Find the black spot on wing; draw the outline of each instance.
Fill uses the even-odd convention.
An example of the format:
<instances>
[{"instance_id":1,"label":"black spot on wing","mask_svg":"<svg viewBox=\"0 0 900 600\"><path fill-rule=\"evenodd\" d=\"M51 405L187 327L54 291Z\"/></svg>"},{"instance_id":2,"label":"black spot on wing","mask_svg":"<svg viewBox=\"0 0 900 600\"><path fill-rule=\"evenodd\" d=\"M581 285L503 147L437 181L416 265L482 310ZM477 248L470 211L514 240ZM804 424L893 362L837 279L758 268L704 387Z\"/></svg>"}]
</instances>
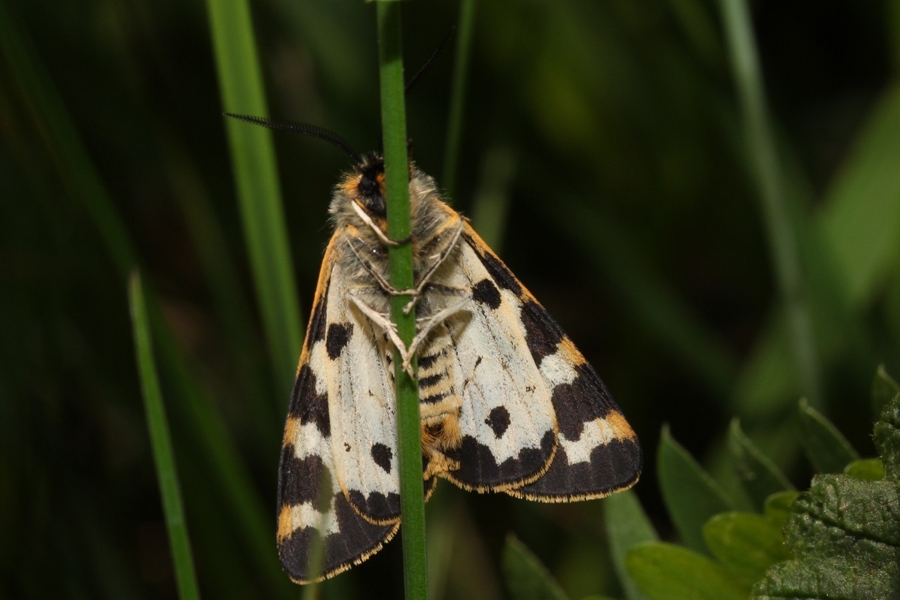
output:
<instances>
[{"instance_id":1,"label":"black spot on wing","mask_svg":"<svg viewBox=\"0 0 900 600\"><path fill-rule=\"evenodd\" d=\"M501 303L501 297L498 289L490 279L483 279L474 285L472 289L472 297L475 301L485 305L492 309L497 309Z\"/></svg>"},{"instance_id":2,"label":"black spot on wing","mask_svg":"<svg viewBox=\"0 0 900 600\"><path fill-rule=\"evenodd\" d=\"M350 323L333 323L328 326L326 337L326 350L328 355L331 360L337 359L350 340L354 326Z\"/></svg>"},{"instance_id":3,"label":"black spot on wing","mask_svg":"<svg viewBox=\"0 0 900 600\"><path fill-rule=\"evenodd\" d=\"M400 516L400 498L399 494L392 492L385 494L378 492L373 492L367 495L358 490L349 490L348 494L350 502L358 511L366 515L371 519L378 521L386 521L395 519Z\"/></svg>"},{"instance_id":4,"label":"black spot on wing","mask_svg":"<svg viewBox=\"0 0 900 600\"><path fill-rule=\"evenodd\" d=\"M511 492L514 495L524 495L532 497L543 497L549 500L569 498L575 496L597 496L628 487L638 479L642 468L642 451L636 440L626 439L615 439L604 445L595 447L591 452L589 461L570 464L564 448L560 446L548 471L537 481Z\"/></svg>"},{"instance_id":5,"label":"black spot on wing","mask_svg":"<svg viewBox=\"0 0 900 600\"><path fill-rule=\"evenodd\" d=\"M392 452L389 447L381 443L376 443L371 448L371 455L375 463L390 475L391 469Z\"/></svg>"},{"instance_id":6,"label":"black spot on wing","mask_svg":"<svg viewBox=\"0 0 900 600\"><path fill-rule=\"evenodd\" d=\"M589 364L585 363L576 367L576 378L569 384L559 384L553 390L551 399L557 418L560 433L569 440L576 441L580 439L584 423L599 418L603 418L612 410L617 408L615 402L596 372Z\"/></svg>"},{"instance_id":7,"label":"black spot on wing","mask_svg":"<svg viewBox=\"0 0 900 600\"><path fill-rule=\"evenodd\" d=\"M502 406L497 406L491 410L488 417L484 422L491 427L497 439L500 439L506 432L510 424L510 415L508 410Z\"/></svg>"},{"instance_id":8,"label":"black spot on wing","mask_svg":"<svg viewBox=\"0 0 900 600\"><path fill-rule=\"evenodd\" d=\"M289 410L289 417L299 419L301 424L314 423L324 437L330 437L330 424L327 394L320 394L316 392L317 378L308 365L304 364L301 368L292 391Z\"/></svg>"},{"instance_id":9,"label":"black spot on wing","mask_svg":"<svg viewBox=\"0 0 900 600\"><path fill-rule=\"evenodd\" d=\"M447 456L460 462L460 468L452 473L452 478L468 486L489 488L521 481L530 477L543 468L552 454L556 445L556 439L553 431L547 431L542 438L540 448L524 448L519 451L518 456L509 458L499 464L488 446L480 443L473 437L469 435L464 436L460 448L445 452Z\"/></svg>"},{"instance_id":10,"label":"black spot on wing","mask_svg":"<svg viewBox=\"0 0 900 600\"><path fill-rule=\"evenodd\" d=\"M332 506L339 530L324 537L325 556L321 575L328 575L358 562L367 555L374 552L394 534L397 524L375 525L365 520L356 513L342 494L336 494L333 499ZM314 527L305 527L295 530L292 534L278 542L278 550L283 567L290 577L297 581L308 581L311 576L309 565L313 549L318 539L322 539L321 533Z\"/></svg>"},{"instance_id":11,"label":"black spot on wing","mask_svg":"<svg viewBox=\"0 0 900 600\"><path fill-rule=\"evenodd\" d=\"M279 509L283 506L294 506L307 502L317 505L319 498L319 491L323 483L326 488L331 488L331 473L319 456L313 455L300 459L295 456L294 445L288 444L283 448L280 462L277 494Z\"/></svg>"},{"instance_id":12,"label":"black spot on wing","mask_svg":"<svg viewBox=\"0 0 900 600\"><path fill-rule=\"evenodd\" d=\"M495 283L502 288L510 291L517 296L521 296L523 291L521 286L516 278L506 266L492 253L488 251L481 253L481 246L474 241L470 236L465 235L466 242L474 249L476 254Z\"/></svg>"},{"instance_id":13,"label":"black spot on wing","mask_svg":"<svg viewBox=\"0 0 900 600\"><path fill-rule=\"evenodd\" d=\"M522 303L520 317L524 325L526 334L526 343L535 363L539 367L544 357L556 353L558 344L564 339L565 335L562 329L542 306L534 301L527 300Z\"/></svg>"}]
</instances>

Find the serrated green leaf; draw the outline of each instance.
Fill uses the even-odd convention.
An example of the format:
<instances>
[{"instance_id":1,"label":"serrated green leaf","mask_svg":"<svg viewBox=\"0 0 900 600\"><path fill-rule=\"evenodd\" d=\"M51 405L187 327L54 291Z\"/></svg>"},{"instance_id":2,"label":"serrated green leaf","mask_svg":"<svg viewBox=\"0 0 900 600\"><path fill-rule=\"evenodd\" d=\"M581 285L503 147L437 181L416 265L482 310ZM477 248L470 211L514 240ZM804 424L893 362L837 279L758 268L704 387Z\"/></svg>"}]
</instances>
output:
<instances>
[{"instance_id":1,"label":"serrated green leaf","mask_svg":"<svg viewBox=\"0 0 900 600\"><path fill-rule=\"evenodd\" d=\"M846 439L826 417L809 405L806 399L801 399L799 405L800 442L817 473L840 473L851 462L859 459L859 456Z\"/></svg>"},{"instance_id":2,"label":"serrated green leaf","mask_svg":"<svg viewBox=\"0 0 900 600\"><path fill-rule=\"evenodd\" d=\"M846 475L826 474L815 477L809 492L801 494L794 503L784 529L786 543L797 558L777 564L768 571L765 578L754 586L754 600L765 600L780 598L900 598L900 489L895 478L896 470L888 465L896 465L900 435L896 424L900 421L900 395L887 406L875 428L876 445L883 454L887 479L879 481L866 481Z\"/></svg>"},{"instance_id":3,"label":"serrated green leaf","mask_svg":"<svg viewBox=\"0 0 900 600\"><path fill-rule=\"evenodd\" d=\"M887 372L883 364L879 366L872 384L872 400L873 414L879 417L885 406L898 394L900 394L900 386Z\"/></svg>"},{"instance_id":4,"label":"serrated green leaf","mask_svg":"<svg viewBox=\"0 0 900 600\"><path fill-rule=\"evenodd\" d=\"M707 522L703 529L706 544L725 569L746 585L748 593L753 583L763 577L767 569L777 562L791 558L791 554L784 542L780 527L776 526L772 521L760 515L742 512L733 512L716 515Z\"/></svg>"},{"instance_id":5,"label":"serrated green leaf","mask_svg":"<svg viewBox=\"0 0 900 600\"><path fill-rule=\"evenodd\" d=\"M826 474L815 478L810 492L802 494L794 505L794 512L785 526L785 539L799 559L776 565L754 589L755 598L785 597L826 598L894 598L900 595L900 491L892 481L864 482L845 475Z\"/></svg>"},{"instance_id":6,"label":"serrated green leaf","mask_svg":"<svg viewBox=\"0 0 900 600\"><path fill-rule=\"evenodd\" d=\"M644 600L645 596L641 594L638 587L629 575L625 565L628 549L640 543L654 541L659 538L646 515L635 493L631 490L627 490L604 499L602 505L604 509L605 519L613 564L623 589L628 600Z\"/></svg>"},{"instance_id":7,"label":"serrated green leaf","mask_svg":"<svg viewBox=\"0 0 900 600\"><path fill-rule=\"evenodd\" d=\"M844 473L852 477L865 481L879 481L883 479L885 475L883 463L881 459L876 458L874 459L862 459L851 463L844 469Z\"/></svg>"},{"instance_id":8,"label":"serrated green leaf","mask_svg":"<svg viewBox=\"0 0 900 600\"><path fill-rule=\"evenodd\" d=\"M503 554L503 568L506 584L511 596L516 600L569 600L557 582L536 556L519 540L510 534L507 538Z\"/></svg>"},{"instance_id":9,"label":"serrated green leaf","mask_svg":"<svg viewBox=\"0 0 900 600\"><path fill-rule=\"evenodd\" d=\"M900 395L897 395L882 411L880 419L874 428L874 441L883 462L886 478L895 481L900 480Z\"/></svg>"},{"instance_id":10,"label":"serrated green leaf","mask_svg":"<svg viewBox=\"0 0 900 600\"><path fill-rule=\"evenodd\" d=\"M764 510L765 517L781 530L791 513L791 506L795 500L799 497L800 492L787 491L774 494L766 499Z\"/></svg>"},{"instance_id":11,"label":"serrated green leaf","mask_svg":"<svg viewBox=\"0 0 900 600\"><path fill-rule=\"evenodd\" d=\"M658 463L660 486L668 511L682 539L687 547L698 552L708 554L702 532L702 526L713 515L733 509L726 495L712 478L693 458L686 450L671 437L668 427L664 427L658 453Z\"/></svg>"},{"instance_id":12,"label":"serrated green leaf","mask_svg":"<svg viewBox=\"0 0 900 600\"><path fill-rule=\"evenodd\" d=\"M745 600L748 592L720 566L705 556L682 547L670 544L653 542L638 545L629 551L626 562L629 573L649 600Z\"/></svg>"},{"instance_id":13,"label":"serrated green leaf","mask_svg":"<svg viewBox=\"0 0 900 600\"><path fill-rule=\"evenodd\" d=\"M781 491L792 490L793 486L769 458L764 455L759 449L742 431L739 421L735 418L730 425L728 437L728 448L735 465L736 471L742 486L756 508L762 508L767 498L773 494Z\"/></svg>"}]
</instances>

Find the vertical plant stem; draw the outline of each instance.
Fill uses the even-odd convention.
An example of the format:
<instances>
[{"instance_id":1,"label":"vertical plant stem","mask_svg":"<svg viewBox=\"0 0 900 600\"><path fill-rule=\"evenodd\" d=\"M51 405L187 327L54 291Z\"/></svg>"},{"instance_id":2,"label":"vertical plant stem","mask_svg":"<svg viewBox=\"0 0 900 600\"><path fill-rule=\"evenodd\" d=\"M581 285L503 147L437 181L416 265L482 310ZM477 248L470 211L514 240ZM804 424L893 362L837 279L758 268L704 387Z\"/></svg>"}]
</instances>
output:
<instances>
[{"instance_id":1,"label":"vertical plant stem","mask_svg":"<svg viewBox=\"0 0 900 600\"><path fill-rule=\"evenodd\" d=\"M401 33L401 3L387 1L377 3L377 17L382 118L387 204L388 236L395 240L407 240L410 234L409 175L405 114L405 99ZM401 506L405 593L407 600L427 600L427 570L419 406L417 382L402 370L400 357L395 349L395 384L397 404L398 436L401 494ZM390 282L395 289L411 289L414 285L412 247L407 243L389 248ZM415 310L406 315L402 309L409 301L409 296L393 296L391 304L392 318L404 343L409 346L416 332Z\"/></svg>"},{"instance_id":2,"label":"vertical plant stem","mask_svg":"<svg viewBox=\"0 0 900 600\"><path fill-rule=\"evenodd\" d=\"M193 563L173 450L153 353L148 315L139 274L135 271L131 275L129 289L136 358L140 376L147 421L166 522L179 593L181 600L199 599L199 590Z\"/></svg>"},{"instance_id":3,"label":"vertical plant stem","mask_svg":"<svg viewBox=\"0 0 900 600\"><path fill-rule=\"evenodd\" d=\"M277 173L275 154L270 130L260 127L251 127L233 120L226 123L247 249L276 382L276 389L284 390L284 396L278 395L273 399L280 411L295 376L295 367L303 336L299 307ZM266 103L253 34L250 9L247 0L218 1L209 0L207 4L223 106L227 112L267 116Z\"/></svg>"},{"instance_id":4,"label":"vertical plant stem","mask_svg":"<svg viewBox=\"0 0 900 600\"><path fill-rule=\"evenodd\" d=\"M462 136L466 84L468 77L468 72L474 26L475 0L462 0L460 10L458 43L456 49L446 139L442 183L450 199L455 199L457 170Z\"/></svg>"},{"instance_id":5,"label":"vertical plant stem","mask_svg":"<svg viewBox=\"0 0 900 600\"><path fill-rule=\"evenodd\" d=\"M752 25L746 0L719 0L735 80L740 100L749 155L757 181L770 250L776 273L778 285L787 311L794 356L803 392L814 406L822 407L820 373L801 264L795 225L791 221L786 192L765 99L758 55L752 31Z\"/></svg>"}]
</instances>

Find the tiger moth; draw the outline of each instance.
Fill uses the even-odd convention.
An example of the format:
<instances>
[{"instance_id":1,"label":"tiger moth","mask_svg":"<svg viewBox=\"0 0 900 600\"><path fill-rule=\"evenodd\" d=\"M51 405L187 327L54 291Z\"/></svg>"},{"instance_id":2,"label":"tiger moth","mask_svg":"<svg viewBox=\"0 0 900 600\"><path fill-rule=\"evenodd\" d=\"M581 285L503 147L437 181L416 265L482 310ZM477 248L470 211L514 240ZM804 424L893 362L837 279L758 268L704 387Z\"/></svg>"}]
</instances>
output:
<instances>
[{"instance_id":1,"label":"tiger moth","mask_svg":"<svg viewBox=\"0 0 900 600\"><path fill-rule=\"evenodd\" d=\"M599 377L555 321L461 215L442 201L434 180L411 163L409 188L411 229L415 289L398 292L389 283L388 246L397 243L387 236L384 165L381 154L357 155L345 141L329 131L308 124L280 123L257 117L227 115L274 129L285 129L325 139L343 147L357 162L334 189L329 211L335 230L325 250L286 421L278 477L277 547L283 567L293 581L303 584L328 578L366 560L394 536L400 527L400 491L393 352L397 349L405 369L417 378L420 402L423 478L427 499L440 477L466 490L503 493L539 502L568 502L600 498L631 487L639 478L643 459L637 437ZM390 298L395 293L411 295L417 318L417 334L408 348L401 342L390 320Z\"/></svg>"},{"instance_id":2,"label":"tiger moth","mask_svg":"<svg viewBox=\"0 0 900 600\"><path fill-rule=\"evenodd\" d=\"M277 545L283 567L294 582L305 583L331 577L367 559L395 535L400 525L400 507L393 349L399 348L407 369L413 352L417 355L424 485L429 494L440 477L468 490L498 492L541 502L566 502L599 498L632 486L640 475L642 460L639 441L601 380L560 327L460 214L443 202L432 178L411 165L409 188L417 322L417 337L407 350L390 324L390 288L383 158L378 154L365 155L336 187L329 210L335 229L324 255L286 422L279 472ZM319 561L311 560L318 546Z\"/></svg>"}]
</instances>

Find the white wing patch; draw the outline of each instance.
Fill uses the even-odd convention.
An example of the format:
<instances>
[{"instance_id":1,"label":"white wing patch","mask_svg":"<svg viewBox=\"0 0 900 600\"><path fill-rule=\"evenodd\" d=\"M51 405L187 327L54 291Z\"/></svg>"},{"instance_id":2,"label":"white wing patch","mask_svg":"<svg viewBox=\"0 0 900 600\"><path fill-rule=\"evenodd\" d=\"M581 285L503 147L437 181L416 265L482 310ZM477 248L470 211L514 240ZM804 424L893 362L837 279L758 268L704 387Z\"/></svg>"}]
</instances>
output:
<instances>
[{"instance_id":1,"label":"white wing patch","mask_svg":"<svg viewBox=\"0 0 900 600\"><path fill-rule=\"evenodd\" d=\"M327 298L329 317L324 346L327 384L332 430L332 445L339 484L350 503L365 518L374 523L395 522L399 517L399 480L397 450L396 411L392 378L386 357L392 348L385 339L384 332L347 300L348 290L342 285L341 266L334 266L333 283Z\"/></svg>"},{"instance_id":2,"label":"white wing patch","mask_svg":"<svg viewBox=\"0 0 900 600\"><path fill-rule=\"evenodd\" d=\"M460 469L443 475L463 487L498 490L521 485L540 476L553 456L556 444L556 426L547 383L530 355L522 326L518 319L519 299L508 291L499 289L468 243L461 243L457 263L442 282L449 286L472 290L472 301L457 315L448 320L455 356L456 389L463 399L459 422L462 439L462 447L446 454L460 463Z\"/></svg>"}]
</instances>

